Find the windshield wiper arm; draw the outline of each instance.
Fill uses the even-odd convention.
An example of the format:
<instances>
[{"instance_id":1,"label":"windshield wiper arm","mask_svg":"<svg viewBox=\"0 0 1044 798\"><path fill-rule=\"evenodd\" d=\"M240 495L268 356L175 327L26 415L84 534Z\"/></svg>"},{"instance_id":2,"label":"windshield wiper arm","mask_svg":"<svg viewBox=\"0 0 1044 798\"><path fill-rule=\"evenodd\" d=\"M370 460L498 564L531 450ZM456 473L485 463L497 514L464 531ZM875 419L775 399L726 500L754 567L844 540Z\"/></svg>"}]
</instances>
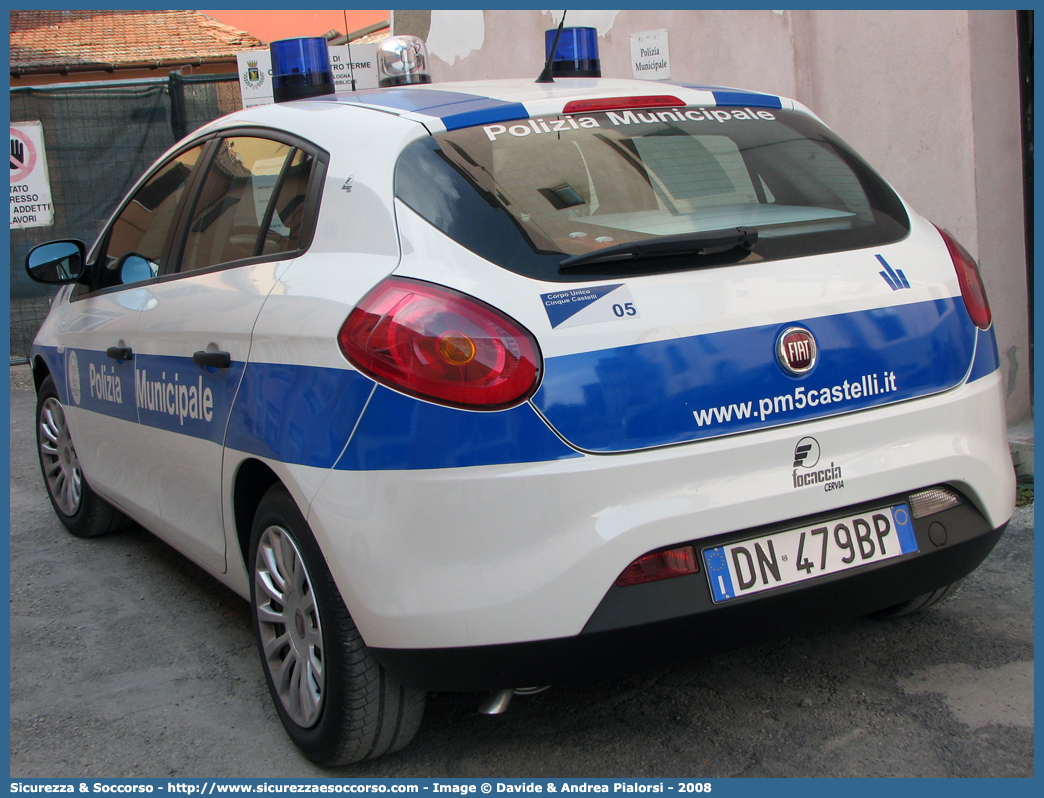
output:
<instances>
[{"instance_id":1,"label":"windshield wiper arm","mask_svg":"<svg viewBox=\"0 0 1044 798\"><path fill-rule=\"evenodd\" d=\"M711 231L706 231L659 237L624 243L567 258L559 263L559 273L587 264L629 261L643 258L688 255L696 256L722 253L737 248L752 251L757 240L758 232L753 226Z\"/></svg>"}]
</instances>

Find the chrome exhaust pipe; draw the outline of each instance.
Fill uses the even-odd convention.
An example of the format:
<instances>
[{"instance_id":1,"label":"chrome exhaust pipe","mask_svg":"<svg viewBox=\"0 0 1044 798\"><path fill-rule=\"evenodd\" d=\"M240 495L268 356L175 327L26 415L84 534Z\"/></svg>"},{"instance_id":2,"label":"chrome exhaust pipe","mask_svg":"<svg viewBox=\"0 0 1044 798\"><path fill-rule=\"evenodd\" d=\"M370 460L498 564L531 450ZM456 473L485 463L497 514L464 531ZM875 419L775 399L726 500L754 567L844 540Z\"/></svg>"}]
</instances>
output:
<instances>
[{"instance_id":1,"label":"chrome exhaust pipe","mask_svg":"<svg viewBox=\"0 0 1044 798\"><path fill-rule=\"evenodd\" d=\"M514 689L505 689L490 693L480 705L479 710L480 714L493 715L503 714L509 708L514 693Z\"/></svg>"},{"instance_id":2,"label":"chrome exhaust pipe","mask_svg":"<svg viewBox=\"0 0 1044 798\"><path fill-rule=\"evenodd\" d=\"M548 686L498 690L489 694L479 707L479 713L489 715L497 715L505 713L509 707L514 695L534 695L549 689Z\"/></svg>"}]
</instances>

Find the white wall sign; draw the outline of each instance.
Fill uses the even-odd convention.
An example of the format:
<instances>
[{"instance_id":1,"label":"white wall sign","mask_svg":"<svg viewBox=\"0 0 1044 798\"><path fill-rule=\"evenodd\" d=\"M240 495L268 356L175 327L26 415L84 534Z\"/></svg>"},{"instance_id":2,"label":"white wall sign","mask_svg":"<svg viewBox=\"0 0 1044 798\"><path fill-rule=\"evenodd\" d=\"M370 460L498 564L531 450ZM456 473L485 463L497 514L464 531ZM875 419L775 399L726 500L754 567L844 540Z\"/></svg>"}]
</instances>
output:
<instances>
[{"instance_id":1,"label":"white wall sign","mask_svg":"<svg viewBox=\"0 0 1044 798\"><path fill-rule=\"evenodd\" d=\"M355 81L355 89L378 88L376 55L377 43L351 45L351 55L347 44L328 47L336 91L351 91L353 76ZM237 54L239 77L244 108L273 103L271 54L269 50L252 50Z\"/></svg>"},{"instance_id":2,"label":"white wall sign","mask_svg":"<svg viewBox=\"0 0 1044 798\"><path fill-rule=\"evenodd\" d=\"M11 123L10 151L11 203L11 229L50 226L54 223L54 217L48 171L46 162L43 133L41 121Z\"/></svg>"},{"instance_id":3,"label":"white wall sign","mask_svg":"<svg viewBox=\"0 0 1044 798\"><path fill-rule=\"evenodd\" d=\"M660 30L631 34L631 46L632 74L634 78L652 80L670 79L670 64L668 40L668 33L666 29Z\"/></svg>"}]
</instances>

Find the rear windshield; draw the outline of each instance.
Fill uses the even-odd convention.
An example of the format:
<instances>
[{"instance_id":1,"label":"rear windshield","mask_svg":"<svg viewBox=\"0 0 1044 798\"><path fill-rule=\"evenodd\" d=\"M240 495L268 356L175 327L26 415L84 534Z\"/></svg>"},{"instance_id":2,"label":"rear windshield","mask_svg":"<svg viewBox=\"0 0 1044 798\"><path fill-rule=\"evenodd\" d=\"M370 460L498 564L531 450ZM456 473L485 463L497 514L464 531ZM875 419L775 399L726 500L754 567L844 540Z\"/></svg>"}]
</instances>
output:
<instances>
[{"instance_id":1,"label":"rear windshield","mask_svg":"<svg viewBox=\"0 0 1044 798\"><path fill-rule=\"evenodd\" d=\"M755 260L772 260L874 246L902 239L909 231L909 221L900 201L884 181L821 124L806 115L774 109L694 108L663 111L624 111L548 117L457 130L415 142L402 153L396 171L396 193L400 199L458 243L502 267L538 279L565 281L595 276L649 273ZM668 236L694 242L690 250L665 256L633 255L571 263L568 259L597 251ZM695 255L702 234L740 228L758 232L752 251L739 247L712 254Z\"/></svg>"}]
</instances>

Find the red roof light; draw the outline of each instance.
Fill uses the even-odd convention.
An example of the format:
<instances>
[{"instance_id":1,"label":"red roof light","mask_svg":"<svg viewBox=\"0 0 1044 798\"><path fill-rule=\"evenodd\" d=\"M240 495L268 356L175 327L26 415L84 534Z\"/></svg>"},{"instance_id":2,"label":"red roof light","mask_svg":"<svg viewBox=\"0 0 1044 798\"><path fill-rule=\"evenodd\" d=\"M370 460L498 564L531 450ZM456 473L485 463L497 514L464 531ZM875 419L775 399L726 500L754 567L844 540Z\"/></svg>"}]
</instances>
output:
<instances>
[{"instance_id":1,"label":"red roof light","mask_svg":"<svg viewBox=\"0 0 1044 798\"><path fill-rule=\"evenodd\" d=\"M676 97L667 95L657 95L655 96L638 96L569 101L562 112L566 114L589 113L613 110L682 107L686 104Z\"/></svg>"}]
</instances>

